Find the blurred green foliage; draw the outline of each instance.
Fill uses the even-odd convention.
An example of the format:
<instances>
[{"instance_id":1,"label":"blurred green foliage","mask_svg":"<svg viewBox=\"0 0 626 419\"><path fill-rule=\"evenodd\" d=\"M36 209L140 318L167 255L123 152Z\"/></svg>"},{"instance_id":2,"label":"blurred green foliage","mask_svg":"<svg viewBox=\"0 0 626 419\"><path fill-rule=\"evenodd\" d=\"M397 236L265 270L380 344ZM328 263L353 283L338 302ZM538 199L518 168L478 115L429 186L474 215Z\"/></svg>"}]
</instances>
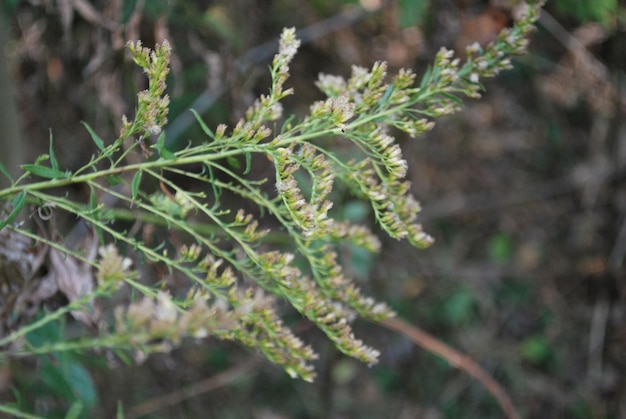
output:
<instances>
[{"instance_id":1,"label":"blurred green foliage","mask_svg":"<svg viewBox=\"0 0 626 419\"><path fill-rule=\"evenodd\" d=\"M358 370L359 365L351 359L347 358L343 358L334 364L331 373L332 378L334 382L339 385L346 385L356 377Z\"/></svg>"},{"instance_id":2,"label":"blurred green foliage","mask_svg":"<svg viewBox=\"0 0 626 419\"><path fill-rule=\"evenodd\" d=\"M427 20L430 3L430 0L400 0L396 2L399 9L399 18L398 22L401 28L407 28L413 26L420 26ZM327 13L333 2L323 1L316 1L315 4L318 11ZM345 0L346 3L353 4L359 4L368 3L358 0Z\"/></svg>"},{"instance_id":3,"label":"blurred green foliage","mask_svg":"<svg viewBox=\"0 0 626 419\"><path fill-rule=\"evenodd\" d=\"M379 388L386 392L390 392L397 391L402 385L402 374L398 371L392 368L382 365L375 368L373 373L375 381L378 387Z\"/></svg>"},{"instance_id":4,"label":"blurred green foliage","mask_svg":"<svg viewBox=\"0 0 626 419\"><path fill-rule=\"evenodd\" d=\"M401 10L399 23L403 29L411 26L419 26L423 24L427 16L429 1L427 0L399 0L399 5Z\"/></svg>"},{"instance_id":5,"label":"blurred green foliage","mask_svg":"<svg viewBox=\"0 0 626 419\"><path fill-rule=\"evenodd\" d=\"M617 0L555 0L554 2L556 9L561 15L573 17L583 22L596 21L608 28L616 28L616 19L620 7ZM622 10L625 7L621 6Z\"/></svg>"},{"instance_id":6,"label":"blurred green foliage","mask_svg":"<svg viewBox=\"0 0 626 419\"><path fill-rule=\"evenodd\" d=\"M35 406L31 405L30 396L36 394L40 401L47 398L49 403L58 409L56 415L53 410L46 410L46 417L90 417L90 411L99 404L95 385L89 372L85 367L80 356L68 351L37 358L39 365L37 376L28 375L20 376L18 380L19 385L13 389L16 393L25 392L17 400L21 411L37 413ZM27 334L26 338L28 342L34 349L59 342L65 339L64 323L59 324L52 322Z\"/></svg>"},{"instance_id":7,"label":"blurred green foliage","mask_svg":"<svg viewBox=\"0 0 626 419\"><path fill-rule=\"evenodd\" d=\"M453 326L458 326L470 323L475 318L476 314L477 303L475 295L471 290L462 288L451 294L443 303L441 311L442 319L447 323Z\"/></svg>"},{"instance_id":8,"label":"blurred green foliage","mask_svg":"<svg viewBox=\"0 0 626 419\"><path fill-rule=\"evenodd\" d=\"M556 355L554 347L548 339L543 335L537 335L527 338L523 343L521 349L521 353L524 359L532 365L538 367L551 369L556 365Z\"/></svg>"},{"instance_id":9,"label":"blurred green foliage","mask_svg":"<svg viewBox=\"0 0 626 419\"><path fill-rule=\"evenodd\" d=\"M489 256L491 260L497 263L503 263L507 262L511 259L513 248L513 240L510 236L505 233L500 232L495 234L489 239L488 244L488 250Z\"/></svg>"}]
</instances>

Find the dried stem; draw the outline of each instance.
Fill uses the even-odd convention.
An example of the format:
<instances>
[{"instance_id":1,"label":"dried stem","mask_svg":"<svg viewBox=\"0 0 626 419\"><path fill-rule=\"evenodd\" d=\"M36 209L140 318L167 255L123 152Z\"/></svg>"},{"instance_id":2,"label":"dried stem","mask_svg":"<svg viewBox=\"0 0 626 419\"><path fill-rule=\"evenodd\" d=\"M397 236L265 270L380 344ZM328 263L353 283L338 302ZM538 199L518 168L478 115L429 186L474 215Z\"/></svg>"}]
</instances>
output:
<instances>
[{"instance_id":1,"label":"dried stem","mask_svg":"<svg viewBox=\"0 0 626 419\"><path fill-rule=\"evenodd\" d=\"M381 325L406 337L417 345L430 352L441 357L447 361L453 366L465 372L479 381L497 401L508 419L518 419L519 417L508 394L497 381L476 362L466 355L447 345L421 329L399 318L390 318L380 322Z\"/></svg>"}]
</instances>

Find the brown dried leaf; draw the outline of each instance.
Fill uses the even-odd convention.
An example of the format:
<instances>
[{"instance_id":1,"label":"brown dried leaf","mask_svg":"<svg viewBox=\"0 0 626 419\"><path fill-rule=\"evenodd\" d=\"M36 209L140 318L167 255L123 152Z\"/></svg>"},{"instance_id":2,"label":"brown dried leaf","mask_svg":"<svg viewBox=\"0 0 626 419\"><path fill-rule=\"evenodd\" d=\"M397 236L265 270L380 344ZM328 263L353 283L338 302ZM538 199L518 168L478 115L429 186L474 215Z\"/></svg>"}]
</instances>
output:
<instances>
[{"instance_id":1,"label":"brown dried leaf","mask_svg":"<svg viewBox=\"0 0 626 419\"><path fill-rule=\"evenodd\" d=\"M7 228L0 231L0 260L11 262L19 266L19 270L21 275L24 280L30 280L42 265L47 253L47 248L42 246L34 246L31 239Z\"/></svg>"},{"instance_id":2,"label":"brown dried leaf","mask_svg":"<svg viewBox=\"0 0 626 419\"><path fill-rule=\"evenodd\" d=\"M88 263L81 262L72 256L67 255L56 249L50 249L50 273L56 282L59 291L63 293L70 302L73 302L92 292L94 288L94 279L91 267ZM98 320L95 312L73 311L71 313L75 319L92 326ZM95 248L92 244L93 249L89 249L88 259L95 257ZM97 244L97 241L91 240Z\"/></svg>"}]
</instances>

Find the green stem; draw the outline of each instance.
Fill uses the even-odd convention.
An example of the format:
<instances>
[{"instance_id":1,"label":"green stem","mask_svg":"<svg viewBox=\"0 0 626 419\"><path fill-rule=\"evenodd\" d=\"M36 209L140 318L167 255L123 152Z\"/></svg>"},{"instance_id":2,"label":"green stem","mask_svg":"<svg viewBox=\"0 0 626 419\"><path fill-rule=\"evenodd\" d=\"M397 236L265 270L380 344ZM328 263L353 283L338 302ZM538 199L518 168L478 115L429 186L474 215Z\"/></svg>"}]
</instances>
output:
<instances>
[{"instance_id":1,"label":"green stem","mask_svg":"<svg viewBox=\"0 0 626 419\"><path fill-rule=\"evenodd\" d=\"M30 347L27 349L10 353L11 357L29 356L71 351L76 351L78 352L93 349L105 348L112 349L131 349L139 345L133 346L132 341L138 342L147 339L147 335L139 337L133 334L133 337L116 335L100 338L92 338L73 341L57 342L36 347ZM149 338L154 339L154 337Z\"/></svg>"},{"instance_id":2,"label":"green stem","mask_svg":"<svg viewBox=\"0 0 626 419\"><path fill-rule=\"evenodd\" d=\"M84 296L70 303L66 306L60 308L56 311L48 314L42 318L30 324L23 327L0 340L0 346L5 345L47 324L60 318L67 313L71 312L71 311L80 309L83 305L91 301L98 296L95 292Z\"/></svg>"},{"instance_id":3,"label":"green stem","mask_svg":"<svg viewBox=\"0 0 626 419\"><path fill-rule=\"evenodd\" d=\"M44 419L40 416L38 416L21 411L19 408L8 405L4 404L6 405L0 405L0 412L6 413L10 415L15 418L34 419Z\"/></svg>"}]
</instances>

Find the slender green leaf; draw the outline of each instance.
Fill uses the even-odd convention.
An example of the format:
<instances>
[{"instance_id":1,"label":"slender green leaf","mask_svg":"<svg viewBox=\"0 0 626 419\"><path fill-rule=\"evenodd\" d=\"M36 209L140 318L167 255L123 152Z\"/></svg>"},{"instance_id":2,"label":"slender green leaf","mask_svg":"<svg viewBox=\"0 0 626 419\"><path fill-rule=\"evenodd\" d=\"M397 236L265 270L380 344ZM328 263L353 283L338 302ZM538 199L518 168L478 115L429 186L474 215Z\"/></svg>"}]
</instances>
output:
<instances>
[{"instance_id":1,"label":"slender green leaf","mask_svg":"<svg viewBox=\"0 0 626 419\"><path fill-rule=\"evenodd\" d=\"M461 106L463 105L463 100L458 97L452 94L445 92L440 93L445 97L451 100Z\"/></svg>"},{"instance_id":2,"label":"slender green leaf","mask_svg":"<svg viewBox=\"0 0 626 419\"><path fill-rule=\"evenodd\" d=\"M212 131L204 122L198 112L193 109L191 109L191 111L198 122L204 133L208 136L213 139L215 139L215 135Z\"/></svg>"},{"instance_id":3,"label":"slender green leaf","mask_svg":"<svg viewBox=\"0 0 626 419\"><path fill-rule=\"evenodd\" d=\"M96 145L100 151L104 150L105 146L103 141L93 130L86 122L82 122L82 123L85 127L90 135L92 140Z\"/></svg>"},{"instance_id":4,"label":"slender green leaf","mask_svg":"<svg viewBox=\"0 0 626 419\"><path fill-rule=\"evenodd\" d=\"M438 81L440 75L442 71L442 68L438 66L434 66L431 73L431 80Z\"/></svg>"},{"instance_id":5,"label":"slender green leaf","mask_svg":"<svg viewBox=\"0 0 626 419\"><path fill-rule=\"evenodd\" d=\"M4 174L10 181L12 185L15 182L14 179L4 165L0 161L0 171L3 175Z\"/></svg>"},{"instance_id":6,"label":"slender green leaf","mask_svg":"<svg viewBox=\"0 0 626 419\"><path fill-rule=\"evenodd\" d=\"M156 252L159 252L165 249L167 243L165 241L161 241L153 250Z\"/></svg>"},{"instance_id":7,"label":"slender green leaf","mask_svg":"<svg viewBox=\"0 0 626 419\"><path fill-rule=\"evenodd\" d=\"M243 174L246 175L250 173L252 167L251 160L252 155L250 152L246 152L245 155L245 159L246 167Z\"/></svg>"},{"instance_id":8,"label":"slender green leaf","mask_svg":"<svg viewBox=\"0 0 626 419\"><path fill-rule=\"evenodd\" d=\"M212 167L208 165L206 167L208 170L208 175L210 180L209 183L210 183L213 190L214 197L215 201L214 208L215 208L219 207L220 203L220 199L222 191L220 187L218 187L215 181L215 175Z\"/></svg>"},{"instance_id":9,"label":"slender green leaf","mask_svg":"<svg viewBox=\"0 0 626 419\"><path fill-rule=\"evenodd\" d=\"M59 365L49 358L42 357L41 364L38 370L38 376L41 381L42 390L54 394L56 398L64 400L65 402L69 402L75 400L72 388L64 376L63 371Z\"/></svg>"},{"instance_id":10,"label":"slender green leaf","mask_svg":"<svg viewBox=\"0 0 626 419\"><path fill-rule=\"evenodd\" d=\"M156 142L153 147L154 148L158 151L160 157L165 160L171 160L175 159L175 155L165 147L165 132L163 131L159 136Z\"/></svg>"},{"instance_id":11,"label":"slender green leaf","mask_svg":"<svg viewBox=\"0 0 626 419\"><path fill-rule=\"evenodd\" d=\"M93 187L90 184L90 197L89 204L90 212L95 213L98 207L97 196Z\"/></svg>"},{"instance_id":12,"label":"slender green leaf","mask_svg":"<svg viewBox=\"0 0 626 419\"><path fill-rule=\"evenodd\" d=\"M25 164L20 167L34 175L49 179L60 179L67 178L71 176L71 171L63 171L56 169L44 166L33 164Z\"/></svg>"},{"instance_id":13,"label":"slender green leaf","mask_svg":"<svg viewBox=\"0 0 626 419\"><path fill-rule=\"evenodd\" d=\"M426 86L430 81L432 74L432 68L433 67L429 66L428 67L422 78L420 85L420 89L422 89L426 87Z\"/></svg>"},{"instance_id":14,"label":"slender green leaf","mask_svg":"<svg viewBox=\"0 0 626 419\"><path fill-rule=\"evenodd\" d=\"M291 128L291 124L295 118L296 117L295 113L294 115L290 115L284 122L281 128L281 131L279 132L283 133L287 130Z\"/></svg>"},{"instance_id":15,"label":"slender green leaf","mask_svg":"<svg viewBox=\"0 0 626 419\"><path fill-rule=\"evenodd\" d=\"M392 83L386 90L381 99L379 102L379 105L381 108L385 106L387 103L392 94L394 89L394 85Z\"/></svg>"},{"instance_id":16,"label":"slender green leaf","mask_svg":"<svg viewBox=\"0 0 626 419\"><path fill-rule=\"evenodd\" d=\"M111 350L124 365L129 366L134 365L134 361L132 359L128 354L128 353L122 350L114 348L111 349ZM136 291L133 287L130 292L131 292L131 299L130 297L131 302L135 302L135 297Z\"/></svg>"},{"instance_id":17,"label":"slender green leaf","mask_svg":"<svg viewBox=\"0 0 626 419\"><path fill-rule=\"evenodd\" d=\"M138 193L139 188L141 183L142 171L138 170L135 174L132 181L131 186L132 200L135 201Z\"/></svg>"},{"instance_id":18,"label":"slender green leaf","mask_svg":"<svg viewBox=\"0 0 626 419\"><path fill-rule=\"evenodd\" d=\"M176 158L175 154L165 148L162 148L159 152L160 157L165 160L175 160Z\"/></svg>"},{"instance_id":19,"label":"slender green leaf","mask_svg":"<svg viewBox=\"0 0 626 419\"><path fill-rule=\"evenodd\" d=\"M162 131L153 147L155 148L160 152L161 148L162 150L165 144L165 133L166 132Z\"/></svg>"},{"instance_id":20,"label":"slender green leaf","mask_svg":"<svg viewBox=\"0 0 626 419\"><path fill-rule=\"evenodd\" d=\"M91 408L96 405L98 398L92 378L86 368L74 357L67 356L61 364L63 368L63 376L66 381L72 390L73 395L75 395L83 406L80 408L84 407Z\"/></svg>"},{"instance_id":21,"label":"slender green leaf","mask_svg":"<svg viewBox=\"0 0 626 419\"><path fill-rule=\"evenodd\" d=\"M89 207L93 217L97 221L101 220L100 214L100 210L97 198L97 195L94 188L90 184L90 192ZM104 243L104 236L100 226L98 222L94 223L95 229L99 239L100 243Z\"/></svg>"},{"instance_id":22,"label":"slender green leaf","mask_svg":"<svg viewBox=\"0 0 626 419\"><path fill-rule=\"evenodd\" d=\"M59 170L59 166L58 162L54 153L53 144L53 136L52 131L50 128L49 135L49 153L51 165L53 169L58 171Z\"/></svg>"},{"instance_id":23,"label":"slender green leaf","mask_svg":"<svg viewBox=\"0 0 626 419\"><path fill-rule=\"evenodd\" d=\"M5 220L0 221L0 231L8 224L14 220L20 212L24 206L26 201L26 191L23 190L13 199L12 204L13 208Z\"/></svg>"}]
</instances>

